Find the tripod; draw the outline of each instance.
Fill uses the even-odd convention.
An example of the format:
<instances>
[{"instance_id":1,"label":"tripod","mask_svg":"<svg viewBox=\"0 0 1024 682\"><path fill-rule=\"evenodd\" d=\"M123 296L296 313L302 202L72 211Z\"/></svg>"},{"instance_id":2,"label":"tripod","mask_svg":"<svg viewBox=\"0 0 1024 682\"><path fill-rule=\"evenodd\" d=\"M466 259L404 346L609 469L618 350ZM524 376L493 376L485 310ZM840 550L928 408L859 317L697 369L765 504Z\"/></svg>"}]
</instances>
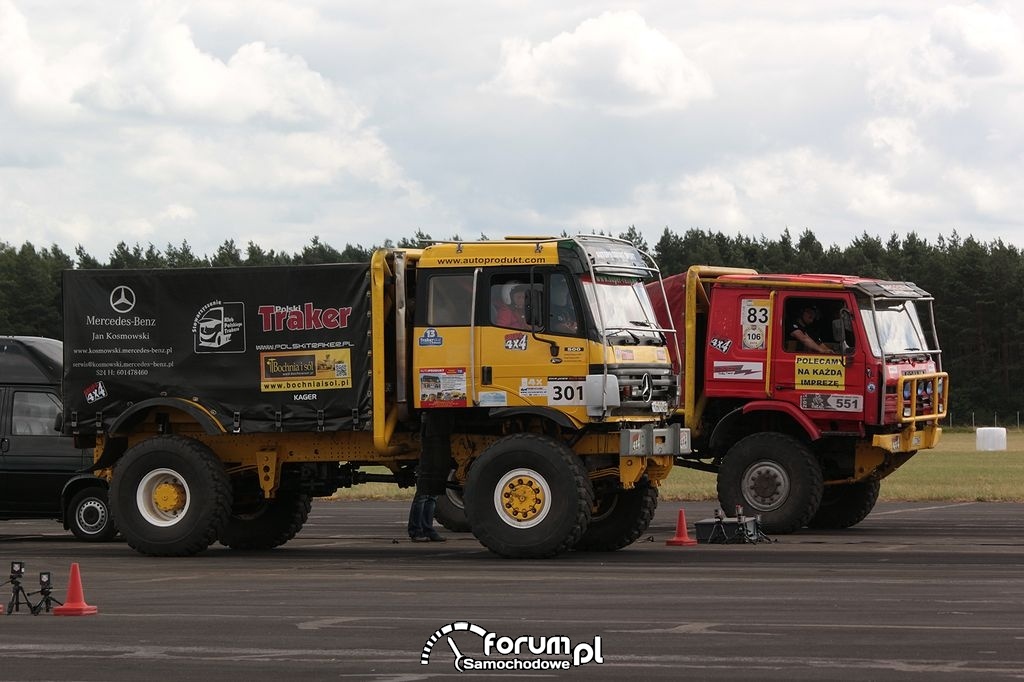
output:
<instances>
[{"instance_id":1,"label":"tripod","mask_svg":"<svg viewBox=\"0 0 1024 682\"><path fill-rule=\"evenodd\" d=\"M20 577L12 574L11 578L0 586L10 583L12 587L12 592L10 600L7 607L6 615L10 616L12 612L19 611L23 602L28 610L34 614L36 613L35 607L33 607L26 592L21 584Z\"/></svg>"},{"instance_id":2,"label":"tripod","mask_svg":"<svg viewBox=\"0 0 1024 682\"><path fill-rule=\"evenodd\" d=\"M51 595L52 589L48 584L45 586L41 586L40 590L29 594L28 596L39 594L41 596L39 602L31 608L33 615L37 615L43 610L49 613L54 603L58 605L63 605L63 603Z\"/></svg>"}]
</instances>

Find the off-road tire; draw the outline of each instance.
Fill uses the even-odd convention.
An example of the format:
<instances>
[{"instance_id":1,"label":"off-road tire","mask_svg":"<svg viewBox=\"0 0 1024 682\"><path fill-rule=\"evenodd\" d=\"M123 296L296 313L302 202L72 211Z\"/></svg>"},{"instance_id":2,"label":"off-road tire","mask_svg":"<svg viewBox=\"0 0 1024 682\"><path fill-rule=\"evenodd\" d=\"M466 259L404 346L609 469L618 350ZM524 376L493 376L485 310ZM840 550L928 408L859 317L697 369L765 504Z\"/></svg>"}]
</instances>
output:
<instances>
[{"instance_id":1,"label":"off-road tire","mask_svg":"<svg viewBox=\"0 0 1024 682\"><path fill-rule=\"evenodd\" d=\"M584 551L614 551L632 544L646 531L653 519L658 503L658 489L654 487L645 479L631 489L619 489L599 497L588 529L574 549Z\"/></svg>"},{"instance_id":2,"label":"off-road tire","mask_svg":"<svg viewBox=\"0 0 1024 682\"><path fill-rule=\"evenodd\" d=\"M818 510L807 525L815 529L842 529L852 527L861 521L871 512L877 501L880 489L880 482L876 480L868 480L855 483L826 486Z\"/></svg>"},{"instance_id":3,"label":"off-road tire","mask_svg":"<svg viewBox=\"0 0 1024 682\"><path fill-rule=\"evenodd\" d=\"M505 437L492 445L472 463L466 483L464 497L466 514L473 533L483 545L498 555L509 558L545 558L557 555L576 545L589 525L593 503L593 488L581 461L566 445L549 437L531 433L519 433Z\"/></svg>"},{"instance_id":4,"label":"off-road tire","mask_svg":"<svg viewBox=\"0 0 1024 682\"><path fill-rule=\"evenodd\" d=\"M233 490L223 465L209 448L198 441L178 436L163 435L149 438L130 448L114 467L110 491L110 505L114 523L131 547L143 554L155 556L190 556L203 551L218 538L230 514ZM178 491L176 496L181 502L178 509L163 509L156 499L162 487Z\"/></svg>"},{"instance_id":5,"label":"off-road tire","mask_svg":"<svg viewBox=\"0 0 1024 682\"><path fill-rule=\"evenodd\" d=\"M823 492L823 483L820 465L807 445L794 437L778 433L767 432L753 434L740 440L727 451L719 470L716 486L720 503L726 515L732 515L737 506L742 506L746 516L761 515L761 529L768 534L785 534L793 532L805 526L818 510Z\"/></svg>"},{"instance_id":6,"label":"off-road tire","mask_svg":"<svg viewBox=\"0 0 1024 682\"><path fill-rule=\"evenodd\" d=\"M463 533L471 530L465 511L462 488L455 489L451 487L455 482L453 469L448 478L448 486L444 494L438 496L435 511L435 520L449 531Z\"/></svg>"},{"instance_id":7,"label":"off-road tire","mask_svg":"<svg viewBox=\"0 0 1024 682\"><path fill-rule=\"evenodd\" d=\"M271 500L261 499L256 503L245 509L234 508L219 536L220 543L235 550L268 550L284 544L293 538L302 529L310 514L312 503L312 496L298 491L279 490L277 496Z\"/></svg>"}]
</instances>

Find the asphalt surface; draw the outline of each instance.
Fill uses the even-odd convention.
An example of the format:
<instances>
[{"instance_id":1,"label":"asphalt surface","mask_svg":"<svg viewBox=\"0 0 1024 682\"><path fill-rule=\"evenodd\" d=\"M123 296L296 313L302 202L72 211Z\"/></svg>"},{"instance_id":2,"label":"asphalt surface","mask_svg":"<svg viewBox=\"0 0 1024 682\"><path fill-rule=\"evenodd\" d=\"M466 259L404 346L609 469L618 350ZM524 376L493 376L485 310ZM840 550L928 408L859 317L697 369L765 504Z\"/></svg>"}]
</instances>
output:
<instances>
[{"instance_id":1,"label":"asphalt surface","mask_svg":"<svg viewBox=\"0 0 1024 682\"><path fill-rule=\"evenodd\" d=\"M22 612L0 616L0 680L134 680L148 678L229 680L418 679L452 677L568 677L580 679L845 680L981 680L1024 679L1024 504L883 503L859 526L844 531L799 533L756 545L667 546L682 506L690 523L711 515L711 503L662 502L654 523L641 541L615 553L571 553L549 561L504 561L481 547L471 535L448 533L449 543L413 544L404 537L405 504L390 502L316 502L310 522L294 541L267 553L235 552L219 546L191 559L148 558L134 553L125 543L83 544L51 522L0 521L0 571L14 560L26 562L25 589L38 590L38 571L53 571L54 596L65 599L71 562L79 563L85 602L98 608L96 616L64 617ZM455 650L464 669L483 659L506 670L458 672ZM549 648L550 656L530 653L530 645ZM538 668L568 660L569 670ZM520 636L520 655L506 654ZM11 588L1 587L5 608Z\"/></svg>"}]
</instances>

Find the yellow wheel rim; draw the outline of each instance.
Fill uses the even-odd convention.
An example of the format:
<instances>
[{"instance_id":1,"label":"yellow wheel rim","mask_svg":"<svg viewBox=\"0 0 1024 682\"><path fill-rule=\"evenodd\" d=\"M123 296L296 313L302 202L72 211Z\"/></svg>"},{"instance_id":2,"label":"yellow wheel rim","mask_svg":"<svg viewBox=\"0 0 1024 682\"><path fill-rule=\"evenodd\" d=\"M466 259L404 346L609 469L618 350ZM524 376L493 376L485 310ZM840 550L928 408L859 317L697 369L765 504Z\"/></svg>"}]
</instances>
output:
<instances>
[{"instance_id":1,"label":"yellow wheel rim","mask_svg":"<svg viewBox=\"0 0 1024 682\"><path fill-rule=\"evenodd\" d=\"M150 471L143 475L136 488L136 508L143 519L150 524L161 527L173 526L187 516L190 506L191 495L187 481L181 474L171 468L159 468Z\"/></svg>"},{"instance_id":2,"label":"yellow wheel rim","mask_svg":"<svg viewBox=\"0 0 1024 682\"><path fill-rule=\"evenodd\" d=\"M184 508L186 497L184 488L179 484L166 482L157 485L153 493L153 502L156 508L165 513L179 512Z\"/></svg>"},{"instance_id":3,"label":"yellow wheel rim","mask_svg":"<svg viewBox=\"0 0 1024 682\"><path fill-rule=\"evenodd\" d=\"M529 469L516 469L505 474L499 481L495 489L495 507L500 517L506 524L519 528L528 528L539 524L547 515L550 510L551 500L551 492L547 481L536 471Z\"/></svg>"}]
</instances>

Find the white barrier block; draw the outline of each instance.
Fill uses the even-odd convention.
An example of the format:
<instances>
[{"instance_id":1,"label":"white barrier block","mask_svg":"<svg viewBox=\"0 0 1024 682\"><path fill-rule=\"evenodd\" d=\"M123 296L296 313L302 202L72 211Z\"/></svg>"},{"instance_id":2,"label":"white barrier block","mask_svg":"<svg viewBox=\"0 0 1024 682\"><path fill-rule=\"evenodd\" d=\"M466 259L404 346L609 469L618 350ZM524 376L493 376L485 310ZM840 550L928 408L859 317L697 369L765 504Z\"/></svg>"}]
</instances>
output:
<instances>
[{"instance_id":1,"label":"white barrier block","mask_svg":"<svg viewBox=\"0 0 1024 682\"><path fill-rule=\"evenodd\" d=\"M1007 449L1006 429L1001 427L983 427L976 430L976 450L981 451L1001 451Z\"/></svg>"}]
</instances>

